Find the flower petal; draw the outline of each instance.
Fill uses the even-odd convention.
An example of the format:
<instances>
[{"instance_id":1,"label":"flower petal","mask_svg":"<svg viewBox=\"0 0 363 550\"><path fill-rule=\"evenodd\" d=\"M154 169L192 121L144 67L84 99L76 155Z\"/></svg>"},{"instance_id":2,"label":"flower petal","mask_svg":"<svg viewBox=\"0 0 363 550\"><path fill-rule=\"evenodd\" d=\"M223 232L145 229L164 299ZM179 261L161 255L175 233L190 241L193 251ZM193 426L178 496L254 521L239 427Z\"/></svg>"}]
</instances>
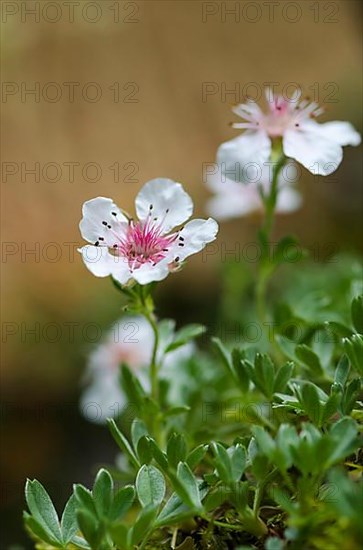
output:
<instances>
[{"instance_id":1,"label":"flower petal","mask_svg":"<svg viewBox=\"0 0 363 550\"><path fill-rule=\"evenodd\" d=\"M341 121L334 121L321 124L317 124L316 122L317 130L320 134L342 146L346 146L349 145L354 146L358 146L361 142L361 136L349 122Z\"/></svg>"},{"instance_id":2,"label":"flower petal","mask_svg":"<svg viewBox=\"0 0 363 550\"><path fill-rule=\"evenodd\" d=\"M300 126L299 130L287 130L284 135L283 140L283 147L285 155L294 159L299 162L312 173L318 175L328 175L332 173L337 169L341 162L343 157L343 151L340 145L322 135L309 123L305 123Z\"/></svg>"},{"instance_id":3,"label":"flower petal","mask_svg":"<svg viewBox=\"0 0 363 550\"><path fill-rule=\"evenodd\" d=\"M247 165L254 164L262 169L263 165L269 158L271 151L271 141L266 132L262 131L247 131L238 137L224 143L220 146L217 152L217 163L221 165L222 171L229 179L240 182L244 180L244 173Z\"/></svg>"},{"instance_id":4,"label":"flower petal","mask_svg":"<svg viewBox=\"0 0 363 550\"><path fill-rule=\"evenodd\" d=\"M141 266L133 271L132 276L133 279L140 284L143 285L156 281L160 281L166 278L169 273L169 269L168 265L170 260L166 258L157 263L155 265L149 262L146 263Z\"/></svg>"},{"instance_id":5,"label":"flower petal","mask_svg":"<svg viewBox=\"0 0 363 550\"><path fill-rule=\"evenodd\" d=\"M120 210L110 198L98 197L85 202L82 209L83 217L79 225L80 231L83 238L87 241L93 244L101 239L100 244L106 244L111 247L114 242L114 238L109 228L119 231L121 224L128 221Z\"/></svg>"},{"instance_id":6,"label":"flower petal","mask_svg":"<svg viewBox=\"0 0 363 550\"><path fill-rule=\"evenodd\" d=\"M299 209L302 203L302 196L297 190L290 186L281 186L278 195L276 207L276 213L288 213L293 212Z\"/></svg>"},{"instance_id":7,"label":"flower petal","mask_svg":"<svg viewBox=\"0 0 363 550\"><path fill-rule=\"evenodd\" d=\"M184 223L192 215L193 209L193 203L191 197L186 193L181 184L166 178L157 178L146 183L137 195L135 203L137 216L141 221L145 221L149 216L162 227L162 232L166 233L175 227Z\"/></svg>"},{"instance_id":8,"label":"flower petal","mask_svg":"<svg viewBox=\"0 0 363 550\"><path fill-rule=\"evenodd\" d=\"M91 273L98 277L105 277L111 275L121 284L125 284L131 277L130 270L127 262L121 257L110 254L107 247L98 247L90 245L87 245L78 250L81 252L84 263Z\"/></svg>"},{"instance_id":9,"label":"flower petal","mask_svg":"<svg viewBox=\"0 0 363 550\"><path fill-rule=\"evenodd\" d=\"M238 183L223 176L220 173L212 175L207 179L207 184L210 189L216 193L207 203L207 211L213 217L219 220L224 220L244 216L262 208L261 198L260 197L257 184L253 183L248 184Z\"/></svg>"},{"instance_id":10,"label":"flower petal","mask_svg":"<svg viewBox=\"0 0 363 550\"><path fill-rule=\"evenodd\" d=\"M215 240L218 230L218 224L214 219L210 218L208 220L200 219L196 219L189 221L180 232L179 237L172 247L171 251L174 255L173 259L179 258L177 261L182 261L187 257L200 251L209 243Z\"/></svg>"}]
</instances>

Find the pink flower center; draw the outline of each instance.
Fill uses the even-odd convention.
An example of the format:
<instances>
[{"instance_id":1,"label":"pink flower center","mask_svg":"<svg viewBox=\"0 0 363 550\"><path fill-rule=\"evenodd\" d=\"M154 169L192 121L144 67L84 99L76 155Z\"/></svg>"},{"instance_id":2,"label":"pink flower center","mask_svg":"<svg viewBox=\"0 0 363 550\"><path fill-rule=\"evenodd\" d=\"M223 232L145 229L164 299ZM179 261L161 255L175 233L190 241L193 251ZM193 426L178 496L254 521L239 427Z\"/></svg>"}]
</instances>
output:
<instances>
[{"instance_id":1,"label":"pink flower center","mask_svg":"<svg viewBox=\"0 0 363 550\"><path fill-rule=\"evenodd\" d=\"M297 100L289 99L279 96L273 96L272 100L268 100L269 109L267 113L262 112L258 106L253 102L251 102L237 106L233 111L247 122L233 124L233 127L252 130L264 130L271 138L282 137L287 130L292 129L298 131L301 123L310 118L314 118L320 115L324 110L320 108L316 102L310 102L306 99L299 103Z\"/></svg>"},{"instance_id":2,"label":"pink flower center","mask_svg":"<svg viewBox=\"0 0 363 550\"><path fill-rule=\"evenodd\" d=\"M161 227L148 220L144 222L138 221L139 222L130 221L126 233L122 236L117 244L113 247L115 254L120 255L126 258L131 269L135 269L148 262L155 265L167 256L171 244L177 239L177 234L174 234L166 236L162 234Z\"/></svg>"}]
</instances>

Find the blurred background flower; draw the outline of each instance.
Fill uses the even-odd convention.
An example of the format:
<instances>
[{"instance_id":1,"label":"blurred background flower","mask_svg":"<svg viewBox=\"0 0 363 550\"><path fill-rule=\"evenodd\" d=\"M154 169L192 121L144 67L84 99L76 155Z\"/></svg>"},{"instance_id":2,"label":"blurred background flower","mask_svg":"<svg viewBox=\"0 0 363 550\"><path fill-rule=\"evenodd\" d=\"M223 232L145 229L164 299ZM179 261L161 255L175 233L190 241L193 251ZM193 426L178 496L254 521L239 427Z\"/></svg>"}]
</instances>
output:
<instances>
[{"instance_id":1,"label":"blurred background flower","mask_svg":"<svg viewBox=\"0 0 363 550\"><path fill-rule=\"evenodd\" d=\"M330 109L320 120L349 120L361 133L361 3L356 1L277 3L272 12L266 2L188 2L184 1L82 2L70 13L64 2L2 2L3 129L7 139L3 144L2 204L3 270L2 329L3 471L2 516L8 528L3 540L3 549L15 543L30 547L20 526L25 477L37 477L46 485L58 505L64 503L73 482L89 483L95 465L113 460L118 452L105 429L84 420L79 413L80 383L91 347L100 344L121 313L122 304L109 281L97 279L87 272L76 250L81 243L78 227L83 202L98 195L109 196L130 211L141 184L159 175L182 181L196 204L195 216L205 218L205 205L210 193L203 184L205 167L214 161L219 144L231 138L231 104L242 102L246 95L258 98L267 83L276 83L276 90L282 92L291 82L302 86L304 93ZM362 183L361 148L348 148L337 172L322 179L302 170L299 182L305 205L293 215L279 218L276 234L297 233L305 246L316 250L361 250L362 208ZM156 295L159 316L176 317L178 325L191 321L213 326L220 306L220 270L236 248L255 241L256 218L232 220L221 227L218 243L210 252L192 257L184 270L164 282ZM39 9L38 16L25 12Z\"/></svg>"}]
</instances>

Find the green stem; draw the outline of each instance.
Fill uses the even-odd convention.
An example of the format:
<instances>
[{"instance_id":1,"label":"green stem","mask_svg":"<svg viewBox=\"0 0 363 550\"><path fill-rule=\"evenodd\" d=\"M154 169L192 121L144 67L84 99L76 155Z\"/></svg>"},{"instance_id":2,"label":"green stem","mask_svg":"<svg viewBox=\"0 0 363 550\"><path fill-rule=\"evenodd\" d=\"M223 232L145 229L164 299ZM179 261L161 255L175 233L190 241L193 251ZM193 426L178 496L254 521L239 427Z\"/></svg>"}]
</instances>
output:
<instances>
[{"instance_id":1,"label":"green stem","mask_svg":"<svg viewBox=\"0 0 363 550\"><path fill-rule=\"evenodd\" d=\"M274 166L271 187L268 195L261 194L262 199L265 207L265 215L261 230L262 238L265 244L258 272L258 277L256 287L256 300L258 317L262 328L266 333L267 327L267 319L266 296L267 285L272 271L270 263L271 248L270 241L273 228L275 210L278 194L278 180L280 172L284 165L287 159L282 153Z\"/></svg>"}]
</instances>

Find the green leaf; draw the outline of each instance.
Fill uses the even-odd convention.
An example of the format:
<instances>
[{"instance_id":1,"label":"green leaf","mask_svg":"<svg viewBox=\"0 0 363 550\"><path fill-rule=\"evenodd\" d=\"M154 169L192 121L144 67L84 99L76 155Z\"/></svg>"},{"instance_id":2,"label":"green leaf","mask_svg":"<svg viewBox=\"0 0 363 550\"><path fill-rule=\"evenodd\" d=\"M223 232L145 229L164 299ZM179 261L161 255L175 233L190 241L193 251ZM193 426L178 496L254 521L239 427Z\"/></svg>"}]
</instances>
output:
<instances>
[{"instance_id":1,"label":"green leaf","mask_svg":"<svg viewBox=\"0 0 363 550\"><path fill-rule=\"evenodd\" d=\"M172 493L172 494L161 511L158 517L155 525L159 527L166 525L169 526L175 522L179 522L185 518L190 516L194 513L181 499L176 493Z\"/></svg>"},{"instance_id":2,"label":"green leaf","mask_svg":"<svg viewBox=\"0 0 363 550\"><path fill-rule=\"evenodd\" d=\"M230 355L224 345L218 337L212 337L211 342L218 354L227 371L235 382L238 382L236 374L234 370Z\"/></svg>"},{"instance_id":3,"label":"green leaf","mask_svg":"<svg viewBox=\"0 0 363 550\"><path fill-rule=\"evenodd\" d=\"M114 420L112 419L108 419L107 422L111 433L115 441L121 450L127 455L134 466L138 469L140 465L128 441L118 428Z\"/></svg>"},{"instance_id":4,"label":"green leaf","mask_svg":"<svg viewBox=\"0 0 363 550\"><path fill-rule=\"evenodd\" d=\"M135 545L142 541L143 539L149 532L153 527L154 521L156 517L157 513L157 506L150 504L142 509L133 527L129 532L128 539L131 545Z\"/></svg>"},{"instance_id":5,"label":"green leaf","mask_svg":"<svg viewBox=\"0 0 363 550\"><path fill-rule=\"evenodd\" d=\"M302 406L305 412L313 423L320 425L322 411L321 410L322 408L320 402L319 397L316 386L311 383L304 383L301 390L300 401Z\"/></svg>"},{"instance_id":6,"label":"green leaf","mask_svg":"<svg viewBox=\"0 0 363 550\"><path fill-rule=\"evenodd\" d=\"M141 437L149 435L145 423L141 420L137 418L135 418L132 423L131 428L131 438L134 450L137 451L137 449L138 443Z\"/></svg>"},{"instance_id":7,"label":"green leaf","mask_svg":"<svg viewBox=\"0 0 363 550\"><path fill-rule=\"evenodd\" d=\"M288 362L279 368L275 377L273 388L273 393L283 393L285 390L287 385L291 378L293 372L294 366L294 362Z\"/></svg>"},{"instance_id":8,"label":"green leaf","mask_svg":"<svg viewBox=\"0 0 363 550\"><path fill-rule=\"evenodd\" d=\"M155 460L164 472L168 472L168 461L165 452L160 449L154 440L154 439L150 438L150 445L152 452L153 456Z\"/></svg>"},{"instance_id":9,"label":"green leaf","mask_svg":"<svg viewBox=\"0 0 363 550\"><path fill-rule=\"evenodd\" d=\"M24 512L23 516L25 524L30 531L38 538L42 541L51 545L58 548L63 546L63 544L59 542L56 538L52 536L48 529L42 526L39 521L38 521L32 516L26 512Z\"/></svg>"},{"instance_id":10,"label":"green leaf","mask_svg":"<svg viewBox=\"0 0 363 550\"><path fill-rule=\"evenodd\" d=\"M86 509L78 510L76 515L79 528L86 540L90 545L94 549L98 549L103 537L103 530L99 521L91 514Z\"/></svg>"},{"instance_id":11,"label":"green leaf","mask_svg":"<svg viewBox=\"0 0 363 550\"><path fill-rule=\"evenodd\" d=\"M238 348L234 348L232 351L232 362L234 370L238 380L240 389L241 389L242 393L247 393L249 390L250 382L249 371L246 365L246 361L244 357L244 352Z\"/></svg>"},{"instance_id":12,"label":"green leaf","mask_svg":"<svg viewBox=\"0 0 363 550\"><path fill-rule=\"evenodd\" d=\"M137 455L141 464L149 464L152 460L153 456L153 452L151 444L151 438L147 436L142 436L139 440L137 446Z\"/></svg>"},{"instance_id":13,"label":"green leaf","mask_svg":"<svg viewBox=\"0 0 363 550\"><path fill-rule=\"evenodd\" d=\"M189 324L176 332L173 341L166 347L165 353L172 351L184 345L190 341L205 333L206 331L206 327L202 325L196 324Z\"/></svg>"},{"instance_id":14,"label":"green leaf","mask_svg":"<svg viewBox=\"0 0 363 550\"><path fill-rule=\"evenodd\" d=\"M319 376L323 374L323 369L319 358L314 351L304 344L300 344L295 349L295 353L298 359L311 370L313 374Z\"/></svg>"},{"instance_id":15,"label":"green leaf","mask_svg":"<svg viewBox=\"0 0 363 550\"><path fill-rule=\"evenodd\" d=\"M145 507L151 504L155 505L159 505L164 498L166 489L165 480L163 474L155 467L151 465L143 465L139 471L136 478L136 487L138 499L143 507Z\"/></svg>"},{"instance_id":16,"label":"green leaf","mask_svg":"<svg viewBox=\"0 0 363 550\"><path fill-rule=\"evenodd\" d=\"M229 448L227 452L228 452L230 459L232 471L232 477L234 482L238 482L243 474L245 470L246 464L246 450L240 443L235 446Z\"/></svg>"},{"instance_id":17,"label":"green leaf","mask_svg":"<svg viewBox=\"0 0 363 550\"><path fill-rule=\"evenodd\" d=\"M355 334L349 338L343 338L343 344L344 350L348 357L352 365L361 376L363 376L363 335Z\"/></svg>"},{"instance_id":18,"label":"green leaf","mask_svg":"<svg viewBox=\"0 0 363 550\"><path fill-rule=\"evenodd\" d=\"M80 506L88 511L92 515L97 518L97 512L91 491L90 491L80 484L75 484L73 488L76 499Z\"/></svg>"},{"instance_id":19,"label":"green leaf","mask_svg":"<svg viewBox=\"0 0 363 550\"><path fill-rule=\"evenodd\" d=\"M109 529L113 542L119 550L127 550L130 548L128 544L128 529L126 525L119 523L114 525L109 526Z\"/></svg>"},{"instance_id":20,"label":"green leaf","mask_svg":"<svg viewBox=\"0 0 363 550\"><path fill-rule=\"evenodd\" d=\"M344 392L342 398L341 406L343 414L348 415L353 409L360 394L361 382L359 378L355 378L346 387Z\"/></svg>"},{"instance_id":21,"label":"green leaf","mask_svg":"<svg viewBox=\"0 0 363 550\"><path fill-rule=\"evenodd\" d=\"M32 516L41 527L58 542L62 543L62 536L58 516L53 504L47 492L40 482L36 480L27 480L25 488L25 495L27 504Z\"/></svg>"},{"instance_id":22,"label":"green leaf","mask_svg":"<svg viewBox=\"0 0 363 550\"><path fill-rule=\"evenodd\" d=\"M222 481L228 485L233 483L234 480L232 470L232 465L230 457L222 444L213 442L211 445L212 450L215 456L215 466L217 470L219 476Z\"/></svg>"},{"instance_id":23,"label":"green leaf","mask_svg":"<svg viewBox=\"0 0 363 550\"><path fill-rule=\"evenodd\" d=\"M140 382L136 376L134 376L130 369L126 365L122 365L121 374L122 386L130 402L134 404L139 408L142 408L143 403L146 396L145 392L142 387Z\"/></svg>"},{"instance_id":24,"label":"green leaf","mask_svg":"<svg viewBox=\"0 0 363 550\"><path fill-rule=\"evenodd\" d=\"M268 398L272 397L274 389L274 385L275 373L273 364L270 358L266 355L257 353L255 359L254 372L253 381L258 389Z\"/></svg>"},{"instance_id":25,"label":"green leaf","mask_svg":"<svg viewBox=\"0 0 363 550\"><path fill-rule=\"evenodd\" d=\"M352 320L354 327L358 333L363 334L363 295L361 295L354 298L351 305L351 314Z\"/></svg>"},{"instance_id":26,"label":"green leaf","mask_svg":"<svg viewBox=\"0 0 363 550\"><path fill-rule=\"evenodd\" d=\"M255 426L251 428L257 443L263 454L264 454L270 459L271 459L275 450L275 443L271 436L260 426Z\"/></svg>"},{"instance_id":27,"label":"green leaf","mask_svg":"<svg viewBox=\"0 0 363 550\"><path fill-rule=\"evenodd\" d=\"M199 510L202 508L197 481L187 463L181 461L177 468L177 476L171 475L171 479L174 485L175 491L178 493L182 500L192 508Z\"/></svg>"},{"instance_id":28,"label":"green leaf","mask_svg":"<svg viewBox=\"0 0 363 550\"><path fill-rule=\"evenodd\" d=\"M179 414L183 414L188 412L192 409L188 406L184 405L182 405L178 406L172 407L168 409L163 413L163 417L166 418L179 415Z\"/></svg>"},{"instance_id":29,"label":"green leaf","mask_svg":"<svg viewBox=\"0 0 363 550\"><path fill-rule=\"evenodd\" d=\"M167 445L167 454L168 462L173 468L177 468L178 463L184 461L186 457L187 452L187 448L185 440L183 435L174 433L169 439Z\"/></svg>"},{"instance_id":30,"label":"green leaf","mask_svg":"<svg viewBox=\"0 0 363 550\"><path fill-rule=\"evenodd\" d=\"M191 469L192 470L198 466L199 464L203 459L208 449L208 445L202 444L201 444L190 452L186 459L186 461L188 465Z\"/></svg>"},{"instance_id":31,"label":"green leaf","mask_svg":"<svg viewBox=\"0 0 363 550\"><path fill-rule=\"evenodd\" d=\"M135 495L135 491L133 486L125 486L117 491L114 496L113 502L110 509L108 517L112 521L114 521L122 519L128 511L132 505L134 501Z\"/></svg>"},{"instance_id":32,"label":"green leaf","mask_svg":"<svg viewBox=\"0 0 363 550\"><path fill-rule=\"evenodd\" d=\"M335 373L334 383L340 385L342 389L344 388L349 375L350 367L348 359L346 355L343 355L339 361Z\"/></svg>"},{"instance_id":33,"label":"green leaf","mask_svg":"<svg viewBox=\"0 0 363 550\"><path fill-rule=\"evenodd\" d=\"M107 516L110 507L112 502L113 494L113 481L111 476L108 471L103 468L97 473L92 492L93 499L99 516Z\"/></svg>"},{"instance_id":34,"label":"green leaf","mask_svg":"<svg viewBox=\"0 0 363 550\"><path fill-rule=\"evenodd\" d=\"M64 543L68 543L76 533L78 528L76 518L76 514L77 502L76 498L74 494L72 494L65 506L62 516L61 522L61 526L62 538Z\"/></svg>"}]
</instances>

